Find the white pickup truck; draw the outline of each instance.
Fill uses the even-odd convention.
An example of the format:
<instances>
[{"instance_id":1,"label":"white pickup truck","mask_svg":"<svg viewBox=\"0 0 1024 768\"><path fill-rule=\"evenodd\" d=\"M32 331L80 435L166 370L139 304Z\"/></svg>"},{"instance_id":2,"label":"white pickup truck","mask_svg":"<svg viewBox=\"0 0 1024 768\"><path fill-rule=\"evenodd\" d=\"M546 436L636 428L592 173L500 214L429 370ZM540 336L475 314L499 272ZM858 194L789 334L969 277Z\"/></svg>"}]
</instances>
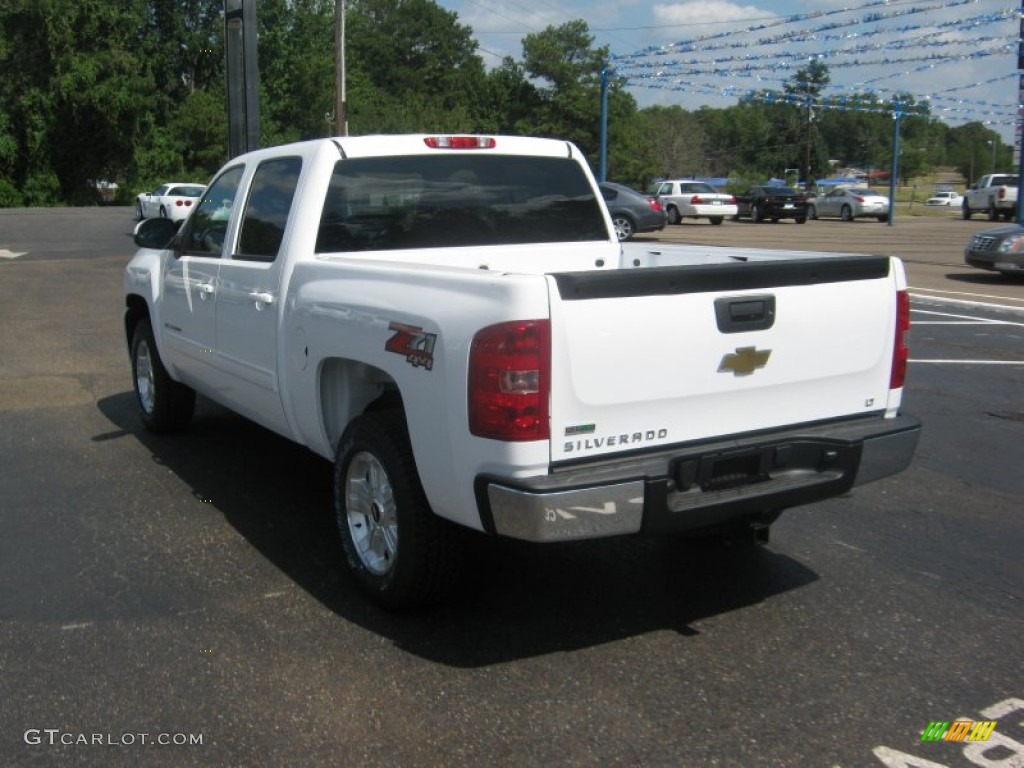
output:
<instances>
[{"instance_id":1,"label":"white pickup truck","mask_svg":"<svg viewBox=\"0 0 1024 768\"><path fill-rule=\"evenodd\" d=\"M765 541L769 525L788 507L827 498L906 468L915 449L920 422L901 413L910 306L902 264L888 257L618 243L599 190L580 150L565 141L503 136L382 136L326 139L257 151L232 160L213 178L200 204L178 231L170 221L146 220L136 228L138 252L125 269L125 330L142 422L155 431L182 429L192 417L196 391L334 462L334 509L348 564L360 588L382 605L398 608L434 601L452 584L469 529L541 543L647 532L720 532Z\"/></svg>"},{"instance_id":2,"label":"white pickup truck","mask_svg":"<svg viewBox=\"0 0 1024 768\"><path fill-rule=\"evenodd\" d=\"M981 177L977 182L965 191L962 203L962 217L969 220L974 212L985 212L991 222L1001 218L1008 221L1014 218L1017 208L1018 178L1017 174L990 174Z\"/></svg>"}]
</instances>

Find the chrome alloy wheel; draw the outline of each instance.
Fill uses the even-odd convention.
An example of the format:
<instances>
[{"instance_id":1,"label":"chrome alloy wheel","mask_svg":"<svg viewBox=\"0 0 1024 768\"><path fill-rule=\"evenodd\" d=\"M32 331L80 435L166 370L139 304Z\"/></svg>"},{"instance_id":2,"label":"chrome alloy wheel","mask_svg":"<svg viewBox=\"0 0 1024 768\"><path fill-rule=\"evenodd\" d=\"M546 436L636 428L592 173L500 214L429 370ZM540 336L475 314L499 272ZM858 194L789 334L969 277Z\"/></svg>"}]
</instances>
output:
<instances>
[{"instance_id":1,"label":"chrome alloy wheel","mask_svg":"<svg viewBox=\"0 0 1024 768\"><path fill-rule=\"evenodd\" d=\"M136 386L140 403L144 411L149 414L153 413L155 401L155 394L154 367L147 341L142 340L138 345L136 355Z\"/></svg>"},{"instance_id":2,"label":"chrome alloy wheel","mask_svg":"<svg viewBox=\"0 0 1024 768\"><path fill-rule=\"evenodd\" d=\"M390 480L384 467L373 454L364 451L356 454L350 462L345 479L346 516L351 539L362 564L374 575L383 575L393 567L398 547L398 530L397 507Z\"/></svg>"}]
</instances>

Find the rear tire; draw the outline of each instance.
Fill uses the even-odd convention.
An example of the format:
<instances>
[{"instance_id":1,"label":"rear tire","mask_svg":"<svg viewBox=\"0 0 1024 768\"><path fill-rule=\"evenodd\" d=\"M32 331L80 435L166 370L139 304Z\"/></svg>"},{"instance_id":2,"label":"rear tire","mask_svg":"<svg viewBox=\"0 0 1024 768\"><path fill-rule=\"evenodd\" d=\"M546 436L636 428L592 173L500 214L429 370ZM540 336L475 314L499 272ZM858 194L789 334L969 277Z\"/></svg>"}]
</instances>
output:
<instances>
[{"instance_id":1,"label":"rear tire","mask_svg":"<svg viewBox=\"0 0 1024 768\"><path fill-rule=\"evenodd\" d=\"M723 223L724 217L710 217L710 223L713 225L720 225Z\"/></svg>"},{"instance_id":2,"label":"rear tire","mask_svg":"<svg viewBox=\"0 0 1024 768\"><path fill-rule=\"evenodd\" d=\"M844 221L850 222L854 220L854 218L851 207L848 205L843 205L840 214L840 218Z\"/></svg>"},{"instance_id":3,"label":"rear tire","mask_svg":"<svg viewBox=\"0 0 1024 768\"><path fill-rule=\"evenodd\" d=\"M681 218L680 214L678 210L675 206L669 206L667 210L667 218L669 224L677 225L681 223Z\"/></svg>"},{"instance_id":4,"label":"rear tire","mask_svg":"<svg viewBox=\"0 0 1024 768\"><path fill-rule=\"evenodd\" d=\"M334 506L337 524L349 570L361 592L378 605L391 610L412 609L437 602L447 594L457 579L462 533L451 523L435 515L430 509L419 479L403 413L397 410L367 413L353 420L342 437L336 455L334 475Z\"/></svg>"},{"instance_id":5,"label":"rear tire","mask_svg":"<svg viewBox=\"0 0 1024 768\"><path fill-rule=\"evenodd\" d=\"M965 199L962 205L962 218L965 220L970 220L972 215L972 211Z\"/></svg>"},{"instance_id":6,"label":"rear tire","mask_svg":"<svg viewBox=\"0 0 1024 768\"><path fill-rule=\"evenodd\" d=\"M756 204L751 206L751 218L754 223L761 223L764 218L763 213L760 207Z\"/></svg>"},{"instance_id":7,"label":"rear tire","mask_svg":"<svg viewBox=\"0 0 1024 768\"><path fill-rule=\"evenodd\" d=\"M134 388L141 419L148 430L155 432L170 432L179 431L187 427L191 420L195 405L195 392L190 388L173 380L166 371L157 349L149 320L141 319L134 328L131 348L131 359Z\"/></svg>"},{"instance_id":8,"label":"rear tire","mask_svg":"<svg viewBox=\"0 0 1024 768\"><path fill-rule=\"evenodd\" d=\"M799 217L795 219L796 224L805 224L807 220L806 217Z\"/></svg>"},{"instance_id":9,"label":"rear tire","mask_svg":"<svg viewBox=\"0 0 1024 768\"><path fill-rule=\"evenodd\" d=\"M998 221L999 217L999 212L994 203L990 202L988 210L988 221L993 222Z\"/></svg>"},{"instance_id":10,"label":"rear tire","mask_svg":"<svg viewBox=\"0 0 1024 768\"><path fill-rule=\"evenodd\" d=\"M818 219L816 208L813 204L808 206L807 211L807 217L812 220L816 220Z\"/></svg>"}]
</instances>

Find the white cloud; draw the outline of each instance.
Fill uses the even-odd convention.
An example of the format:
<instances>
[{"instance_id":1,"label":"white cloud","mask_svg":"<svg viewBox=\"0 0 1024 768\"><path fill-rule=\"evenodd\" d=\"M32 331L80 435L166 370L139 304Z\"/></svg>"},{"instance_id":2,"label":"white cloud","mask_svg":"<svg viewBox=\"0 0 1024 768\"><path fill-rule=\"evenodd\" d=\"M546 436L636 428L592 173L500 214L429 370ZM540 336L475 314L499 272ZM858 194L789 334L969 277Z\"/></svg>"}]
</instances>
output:
<instances>
[{"instance_id":1,"label":"white cloud","mask_svg":"<svg viewBox=\"0 0 1024 768\"><path fill-rule=\"evenodd\" d=\"M752 5L740 5L722 0L708 0L696 1L692 0L688 2L669 4L653 4L651 11L654 18L658 23L668 25L683 25L712 24L727 22L761 21L776 18L777 14L762 9Z\"/></svg>"}]
</instances>

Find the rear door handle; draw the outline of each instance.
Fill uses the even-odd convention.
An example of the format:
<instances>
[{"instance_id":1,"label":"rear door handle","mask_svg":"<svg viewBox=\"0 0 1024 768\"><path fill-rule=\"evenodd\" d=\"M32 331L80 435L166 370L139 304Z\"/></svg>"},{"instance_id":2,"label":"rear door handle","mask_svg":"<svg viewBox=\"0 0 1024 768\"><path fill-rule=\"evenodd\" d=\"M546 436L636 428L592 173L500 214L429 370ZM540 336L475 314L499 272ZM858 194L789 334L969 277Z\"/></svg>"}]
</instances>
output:
<instances>
[{"instance_id":1,"label":"rear door handle","mask_svg":"<svg viewBox=\"0 0 1024 768\"><path fill-rule=\"evenodd\" d=\"M255 301L256 309L261 311L266 306L272 305L274 303L275 299L274 295L268 292L257 292L255 291L248 294L249 298Z\"/></svg>"}]
</instances>

